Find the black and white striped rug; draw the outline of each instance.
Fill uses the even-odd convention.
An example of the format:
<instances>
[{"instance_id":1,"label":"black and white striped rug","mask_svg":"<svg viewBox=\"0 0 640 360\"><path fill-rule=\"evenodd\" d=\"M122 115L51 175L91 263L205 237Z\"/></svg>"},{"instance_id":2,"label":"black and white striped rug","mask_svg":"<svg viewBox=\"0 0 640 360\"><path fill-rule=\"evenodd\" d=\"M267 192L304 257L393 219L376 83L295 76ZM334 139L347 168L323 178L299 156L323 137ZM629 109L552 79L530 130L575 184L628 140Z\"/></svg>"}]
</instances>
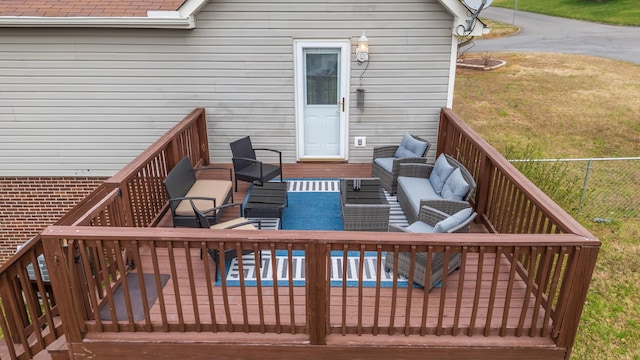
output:
<instances>
[{"instance_id":1,"label":"black and white striped rug","mask_svg":"<svg viewBox=\"0 0 640 360\"><path fill-rule=\"evenodd\" d=\"M256 286L259 278L262 286L272 286L276 279L279 286L288 286L290 278L294 286L305 286L305 259L303 251L292 251L292 266L289 267L287 252L278 250L276 254L276 265L272 267L271 252L263 252L261 256L260 269L259 274L255 265L255 258L254 254L243 255L242 264L244 276L242 280L246 286ZM346 272L343 276L343 268L344 260L343 253L339 251L333 251L331 258L331 286L341 286L344 278L347 282L347 286L358 286L359 279L360 259L359 252L347 253L347 265ZM364 287L375 287L377 283L377 275L378 261L376 252L365 252L363 266L363 274L362 278ZM239 286L241 281L238 259L232 259L226 278L226 286ZM393 276L391 272L384 271L384 252L381 259L380 287L393 287ZM407 287L407 279L401 276L398 280L398 287Z\"/></svg>"}]
</instances>

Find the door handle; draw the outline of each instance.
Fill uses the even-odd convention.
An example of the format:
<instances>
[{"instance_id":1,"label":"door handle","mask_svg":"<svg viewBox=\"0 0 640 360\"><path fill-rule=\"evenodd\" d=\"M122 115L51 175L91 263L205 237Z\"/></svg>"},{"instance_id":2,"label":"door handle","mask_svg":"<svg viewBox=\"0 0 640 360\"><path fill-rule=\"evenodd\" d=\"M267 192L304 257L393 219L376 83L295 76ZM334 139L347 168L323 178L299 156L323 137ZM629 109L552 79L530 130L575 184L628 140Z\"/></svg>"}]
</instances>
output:
<instances>
[{"instance_id":1,"label":"door handle","mask_svg":"<svg viewBox=\"0 0 640 360\"><path fill-rule=\"evenodd\" d=\"M342 97L341 106L341 111L344 112L345 110L345 99L346 98Z\"/></svg>"}]
</instances>

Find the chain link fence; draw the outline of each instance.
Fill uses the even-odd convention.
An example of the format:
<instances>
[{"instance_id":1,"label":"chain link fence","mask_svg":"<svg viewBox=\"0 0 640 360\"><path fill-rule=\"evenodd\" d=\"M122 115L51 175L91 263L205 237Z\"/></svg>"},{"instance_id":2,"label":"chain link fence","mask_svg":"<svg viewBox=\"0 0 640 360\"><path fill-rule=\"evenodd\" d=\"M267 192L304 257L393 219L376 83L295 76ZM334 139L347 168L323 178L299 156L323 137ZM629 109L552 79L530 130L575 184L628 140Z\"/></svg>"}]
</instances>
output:
<instances>
[{"instance_id":1,"label":"chain link fence","mask_svg":"<svg viewBox=\"0 0 640 360\"><path fill-rule=\"evenodd\" d=\"M555 159L544 159L510 160L513 164L517 168L541 189L568 212L572 215L592 219L597 222L621 221L625 219L640 218L640 157L626 157L622 158Z\"/></svg>"}]
</instances>

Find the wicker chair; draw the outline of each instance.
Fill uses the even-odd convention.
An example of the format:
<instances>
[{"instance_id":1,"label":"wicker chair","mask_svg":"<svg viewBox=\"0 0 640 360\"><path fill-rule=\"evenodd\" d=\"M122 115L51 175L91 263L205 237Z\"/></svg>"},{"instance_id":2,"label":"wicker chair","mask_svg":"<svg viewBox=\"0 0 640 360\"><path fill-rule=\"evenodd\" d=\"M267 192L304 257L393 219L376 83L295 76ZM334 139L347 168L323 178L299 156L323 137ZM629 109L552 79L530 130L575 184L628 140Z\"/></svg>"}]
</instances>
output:
<instances>
[{"instance_id":1,"label":"wicker chair","mask_svg":"<svg viewBox=\"0 0 640 360\"><path fill-rule=\"evenodd\" d=\"M400 145L390 145L374 147L372 163L372 177L376 177L380 179L381 185L392 194L396 194L397 182L397 178L400 164L407 163L426 163L427 160L426 155L430 147L429 142L415 135L406 134ZM411 144L415 146L414 149L418 149L419 154L413 153L413 156L410 151L403 151L407 143L411 149Z\"/></svg>"},{"instance_id":2,"label":"wicker chair","mask_svg":"<svg viewBox=\"0 0 640 360\"><path fill-rule=\"evenodd\" d=\"M453 214L449 214L439 210L427 206L423 206L420 212L419 221L406 228L399 227L394 225L389 225L389 232L396 232L437 233L437 232L456 233L467 233L471 225L477 214L469 207ZM442 279L444 275L445 253L433 253L431 261L431 270L428 276L429 290L436 286ZM426 288L427 279L426 274L427 257L428 253L419 252L415 254L414 269L414 282ZM398 274L407 277L409 276L412 261L411 258L411 253L402 252L398 254ZM461 253L451 253L447 262L447 275L459 268L461 260ZM394 253L387 253L385 256L385 269L388 271L393 271L395 262ZM448 222L450 226L442 227L438 225L444 222ZM451 219L454 217L458 217L458 219Z\"/></svg>"},{"instance_id":3,"label":"wicker chair","mask_svg":"<svg viewBox=\"0 0 640 360\"><path fill-rule=\"evenodd\" d=\"M254 148L252 144L249 135L229 143L232 153L232 160L234 171L234 177L235 191L238 192L238 180L251 182L260 185L279 175L281 183L283 181L282 174L282 155L280 151L266 148ZM256 150L264 151L268 151L278 155L279 161L278 165L266 164L256 159Z\"/></svg>"},{"instance_id":4,"label":"wicker chair","mask_svg":"<svg viewBox=\"0 0 640 360\"><path fill-rule=\"evenodd\" d=\"M210 224L206 215L199 209L197 207L192 200L190 200L193 210L196 215L197 222L200 228L219 229L231 229L254 230L261 229L261 224L259 220L248 220L244 217L240 217L235 219L211 225ZM208 253L216 265L215 268L215 279L218 279L220 257L218 249L207 249ZM237 257L237 253L235 249L229 249L224 251L223 262ZM253 250L243 250L242 255L253 253ZM240 203L235 203L233 204L228 204L227 206L243 205ZM202 259L202 252L200 256Z\"/></svg>"}]
</instances>

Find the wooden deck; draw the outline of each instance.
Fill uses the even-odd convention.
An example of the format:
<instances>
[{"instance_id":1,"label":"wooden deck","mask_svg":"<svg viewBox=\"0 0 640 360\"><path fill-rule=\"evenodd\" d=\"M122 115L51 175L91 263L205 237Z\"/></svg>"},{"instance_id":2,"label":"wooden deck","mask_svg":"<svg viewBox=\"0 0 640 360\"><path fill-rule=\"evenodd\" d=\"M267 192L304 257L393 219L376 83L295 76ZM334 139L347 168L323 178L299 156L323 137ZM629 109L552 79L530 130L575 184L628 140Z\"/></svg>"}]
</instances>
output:
<instances>
[{"instance_id":1,"label":"wooden deck","mask_svg":"<svg viewBox=\"0 0 640 360\"><path fill-rule=\"evenodd\" d=\"M444 286L427 291L419 287L327 287L327 345L366 348L374 343L392 347L399 344L445 348L459 342L454 337L463 336L468 347L478 349L512 348L515 343L546 350L560 359L565 355L556 348L551 338L549 316L520 276L512 273L512 263L505 255L485 254L466 254L463 268L449 275ZM188 332L189 343L195 339L205 344L242 343L250 331L252 340L259 343L264 339L290 345L308 345L308 290L303 286L224 286L213 282L215 265L210 257L201 258L199 249L188 249L190 256L171 256L166 249L154 249L153 254L144 247L139 251L136 271L172 274L160 297L150 309L148 325L153 332L175 331ZM370 173L370 165L306 163L286 165L285 175L294 178L368 177ZM86 341L97 344L112 341L114 329L127 331L128 340L134 324L89 321ZM235 196L235 201L242 201L250 184L243 182ZM359 233L359 237L373 241L386 235L379 233ZM474 224L473 232L487 234L486 230L481 224ZM172 220L165 216L160 225L170 228ZM537 316L523 318L523 308L528 312ZM135 335L141 342L150 335ZM237 217L238 213L226 213L225 217ZM251 232L252 238L261 239L255 232ZM280 234L300 232L281 230ZM209 230L188 229L201 233ZM173 249L181 255L183 249ZM178 339L165 339L180 343Z\"/></svg>"},{"instance_id":2,"label":"wooden deck","mask_svg":"<svg viewBox=\"0 0 640 360\"><path fill-rule=\"evenodd\" d=\"M216 230L172 227L167 211L167 198L161 183L171 168L187 154L195 164L208 164L207 132L204 109L197 109L59 220L32 240L2 267L0 279L1 325L10 359L28 359L64 338L70 359L112 358L133 359L182 358L283 358L296 359L411 358L428 356L433 359L469 358L496 359L569 359L598 251L601 243L517 171L448 109L442 109L437 153L452 154L468 168L479 186L471 202L478 215L469 234L428 234L277 230ZM281 251L300 251L304 254L304 284L288 283L284 286L215 282L212 258L199 255L210 249L252 250L255 262ZM371 288L363 286L363 255L375 253L375 272L382 275L382 258L402 252L462 254L462 267L443 279L443 287L428 291L410 284L403 288L395 281L387 288L376 278ZM322 163L285 164L284 178L370 177L370 164ZM358 256L355 287L331 286L331 275L349 270L329 267L333 253ZM127 316L117 321L106 320L99 310L116 308L119 302L113 296L122 291ZM128 293L131 275L143 284L163 289L156 298L142 285L139 296ZM41 255L46 259L50 283L46 285L40 272L35 270L35 280L29 281L28 267L36 268ZM234 200L242 202L250 184L242 182ZM134 305L151 299L151 307L143 306L141 319ZM238 208L225 212L223 220L238 216ZM161 273L171 276L163 287L160 282Z\"/></svg>"},{"instance_id":3,"label":"wooden deck","mask_svg":"<svg viewBox=\"0 0 640 360\"><path fill-rule=\"evenodd\" d=\"M426 292L419 286L413 289L403 288L377 288L330 287L331 299L329 303L331 332L342 334L341 324L346 320L347 325L354 326L359 323L368 323L366 331L372 333L389 333L389 328L405 322L407 318L392 316L392 312L409 313L409 326L420 327L425 302L434 304L444 300L445 310L443 327L453 327L454 312L462 313L459 326L469 327L474 308L485 307L481 304L475 304L477 278L491 279L494 275L494 264L499 263L498 276L502 280L497 286L501 298L492 299L497 306L493 309L492 314L483 314L476 319L492 324L507 322L508 327L517 328L519 317L509 316L503 319L503 314L517 314L525 303L531 307L536 299L526 292L526 284L522 283L512 289L510 301L505 300L511 263L503 256L496 262L495 255L485 256L478 275L478 257L476 253L467 257L465 277L461 280L460 271L452 273L446 286ZM275 292L272 287L262 287L263 308L258 308L256 303L247 304L247 308L233 307L230 315L233 320L231 324L241 322L246 315L249 323L263 322L266 327L278 327L277 316L291 320L286 326L302 326L306 321L305 305L306 301L304 287L297 286L290 294L288 287L279 287L278 309L274 298ZM196 287L197 298L201 300L196 311L184 312L185 322L192 323L197 315L204 324L212 322L207 296L209 288L199 250L192 250L190 262L195 267L202 265L194 274L195 278L189 279L189 267L186 260L177 262L178 280L171 279L164 288L167 301L167 314L177 314L176 302L192 310L193 300L188 285L193 280ZM369 177L371 170L370 164L312 163L300 163L284 165L285 178L316 178ZM260 295L256 286L242 288L234 286L225 288L230 303L240 304L241 292L255 300ZM343 318L343 300L348 304L356 304L362 291L362 319L351 313ZM168 254L157 254L161 273L170 273ZM437 327L438 314L435 307L427 311L426 322L430 327ZM243 200L250 185L241 181L238 192L234 194L235 202ZM224 295L221 286L213 286L213 303L222 304ZM185 295L180 299L172 298L174 294L173 281L184 287L180 293ZM153 268L148 254L143 254L141 268ZM481 302L489 301L489 290L481 288L479 292ZM474 224L470 232L487 233L486 228L480 224ZM224 307L215 308L215 319L225 319ZM215 264L210 257L205 257L212 279ZM172 227L171 219L167 214L159 226ZM152 316L160 316L160 307L156 304L152 309ZM540 311L537 321L539 328L544 320L544 311ZM239 216L238 211L225 213L225 219ZM377 233L369 233L370 239L374 240L385 235ZM380 304L375 304L377 290L381 291ZM462 293L457 302L446 300L458 298L457 293L461 287ZM488 325L488 332L498 334ZM548 343L551 339L547 339L541 343ZM226 326L223 320L220 326ZM505 311L505 304L510 310ZM492 318L487 322L487 315ZM374 322L378 328L374 329Z\"/></svg>"}]
</instances>

